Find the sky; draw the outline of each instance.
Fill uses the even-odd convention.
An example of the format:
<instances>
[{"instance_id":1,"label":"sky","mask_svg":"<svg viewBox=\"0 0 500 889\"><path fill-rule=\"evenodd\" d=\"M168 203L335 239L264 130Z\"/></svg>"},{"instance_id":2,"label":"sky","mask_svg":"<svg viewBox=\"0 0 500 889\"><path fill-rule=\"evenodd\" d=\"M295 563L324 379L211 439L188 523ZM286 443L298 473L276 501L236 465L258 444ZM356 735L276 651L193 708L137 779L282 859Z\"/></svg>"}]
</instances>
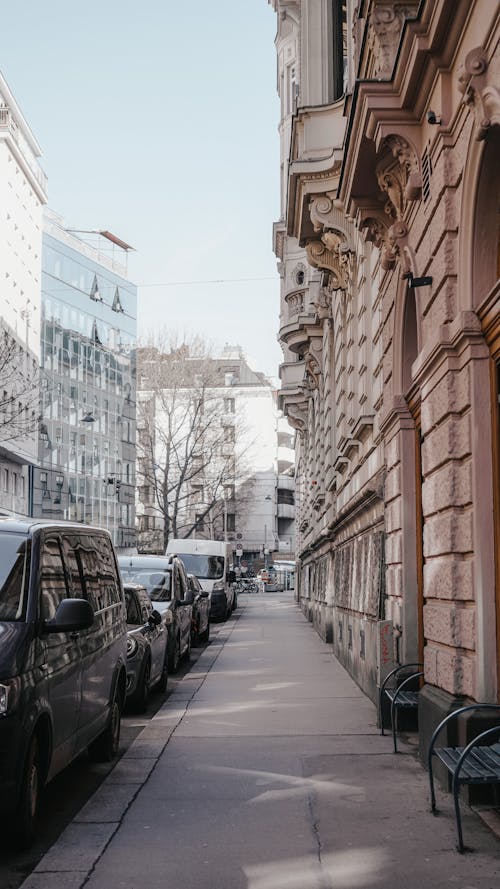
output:
<instances>
[{"instance_id":1,"label":"sky","mask_svg":"<svg viewBox=\"0 0 500 889\"><path fill-rule=\"evenodd\" d=\"M276 91L275 14L266 0L192 0L182 3L171 0L87 0L81 4L61 0L19 0L1 3L2 31L0 69L42 149L41 165L48 176L48 206L63 216L68 228L109 230L136 249L129 256L129 276L138 286L138 333L143 340L160 331L186 336L200 335L217 350L227 343L240 345L256 369L276 378L281 355L276 336L279 323L279 280L272 248L272 224L279 216L279 106Z\"/></svg>"}]
</instances>

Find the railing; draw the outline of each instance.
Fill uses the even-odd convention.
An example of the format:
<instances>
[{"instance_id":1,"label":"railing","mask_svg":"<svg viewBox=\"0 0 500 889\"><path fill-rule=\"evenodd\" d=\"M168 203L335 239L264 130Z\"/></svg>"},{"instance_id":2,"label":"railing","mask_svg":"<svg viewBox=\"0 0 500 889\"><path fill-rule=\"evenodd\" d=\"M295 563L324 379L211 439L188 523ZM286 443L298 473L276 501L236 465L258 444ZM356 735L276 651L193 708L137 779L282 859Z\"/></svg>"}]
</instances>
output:
<instances>
[{"instance_id":1,"label":"railing","mask_svg":"<svg viewBox=\"0 0 500 889\"><path fill-rule=\"evenodd\" d=\"M306 290L296 290L289 293L284 297L288 307L288 320L304 312Z\"/></svg>"}]
</instances>

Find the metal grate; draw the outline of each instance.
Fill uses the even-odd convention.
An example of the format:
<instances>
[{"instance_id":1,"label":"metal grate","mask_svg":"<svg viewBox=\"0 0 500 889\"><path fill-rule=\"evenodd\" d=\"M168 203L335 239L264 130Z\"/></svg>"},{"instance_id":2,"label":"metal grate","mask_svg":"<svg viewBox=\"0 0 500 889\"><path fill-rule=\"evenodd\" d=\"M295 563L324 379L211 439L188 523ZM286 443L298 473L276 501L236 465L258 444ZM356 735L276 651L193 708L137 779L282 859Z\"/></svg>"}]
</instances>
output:
<instances>
[{"instance_id":1,"label":"metal grate","mask_svg":"<svg viewBox=\"0 0 500 889\"><path fill-rule=\"evenodd\" d=\"M424 202L427 202L430 196L430 182L432 174L432 163L427 148L423 152L421 161L422 171L422 193Z\"/></svg>"}]
</instances>

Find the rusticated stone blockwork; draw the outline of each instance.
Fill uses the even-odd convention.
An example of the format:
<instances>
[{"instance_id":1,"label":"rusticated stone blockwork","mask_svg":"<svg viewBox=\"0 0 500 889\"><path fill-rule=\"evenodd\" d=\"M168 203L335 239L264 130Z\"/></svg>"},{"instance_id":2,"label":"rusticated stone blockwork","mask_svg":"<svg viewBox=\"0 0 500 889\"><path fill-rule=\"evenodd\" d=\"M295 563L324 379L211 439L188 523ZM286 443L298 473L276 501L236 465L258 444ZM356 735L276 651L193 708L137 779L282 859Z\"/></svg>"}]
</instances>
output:
<instances>
[{"instance_id":1,"label":"rusticated stone blockwork","mask_svg":"<svg viewBox=\"0 0 500 889\"><path fill-rule=\"evenodd\" d=\"M299 558L307 566L299 597L323 637L325 617L332 614L334 652L370 694L374 693L375 654L367 649L378 617L393 621L398 657L424 661L426 692L500 701L500 593L495 559L500 539L500 458L498 452L500 369L500 293L498 281L498 191L500 184L500 22L495 5L473 0L412 0L348 3L343 49L328 30L332 1L271 0L278 14L278 59L288 58L300 74L296 104L285 113L287 66L281 65L282 122L282 207L286 216L280 223L295 263L303 246L304 279L296 282L309 315L296 314L297 329L284 329L283 341L307 367L306 379L289 410L300 418L296 470L298 496ZM293 267L286 269L287 247L281 253L284 310ZM328 552L332 567L323 586L319 564ZM320 9L325 28L313 27ZM377 513L370 515L370 498L377 499Z\"/></svg>"}]
</instances>

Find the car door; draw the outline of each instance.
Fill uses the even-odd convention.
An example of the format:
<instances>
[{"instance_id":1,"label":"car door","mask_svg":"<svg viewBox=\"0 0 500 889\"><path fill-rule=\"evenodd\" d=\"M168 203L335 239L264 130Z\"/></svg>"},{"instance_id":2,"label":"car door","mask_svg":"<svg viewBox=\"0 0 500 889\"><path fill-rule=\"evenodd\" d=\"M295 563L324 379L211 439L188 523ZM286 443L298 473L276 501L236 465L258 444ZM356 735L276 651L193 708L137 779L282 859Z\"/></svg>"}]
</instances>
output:
<instances>
[{"instance_id":1,"label":"car door","mask_svg":"<svg viewBox=\"0 0 500 889\"><path fill-rule=\"evenodd\" d=\"M68 532L64 537L65 558L74 560L81 583L82 593L94 609L94 625L81 633L80 641L82 672L82 690L79 725L79 742L81 749L92 741L106 724L117 663L125 655L126 641L125 607L110 541L107 535L94 529L90 532L74 533Z\"/></svg>"},{"instance_id":2,"label":"car door","mask_svg":"<svg viewBox=\"0 0 500 889\"><path fill-rule=\"evenodd\" d=\"M162 673L165 658L167 639L167 629L163 619L157 624L152 617L154 609L146 590L136 590L137 602L143 627L143 633L149 642L151 654L151 679L153 683Z\"/></svg>"},{"instance_id":3,"label":"car door","mask_svg":"<svg viewBox=\"0 0 500 889\"><path fill-rule=\"evenodd\" d=\"M186 572L180 560L176 560L173 567L174 592L176 600L176 608L179 622L181 638L181 653L183 654L190 646L192 614L192 605L184 601L188 592L189 586Z\"/></svg>"},{"instance_id":4,"label":"car door","mask_svg":"<svg viewBox=\"0 0 500 889\"><path fill-rule=\"evenodd\" d=\"M44 635L42 630L38 652L39 659L38 670L46 679L47 698L52 718L52 739L53 753L49 777L70 762L74 754L81 701L82 675L79 633L52 633ZM64 598L70 597L69 580L63 560L61 538L56 531L40 534L39 549L39 612L41 621L52 620L59 604Z\"/></svg>"}]
</instances>

